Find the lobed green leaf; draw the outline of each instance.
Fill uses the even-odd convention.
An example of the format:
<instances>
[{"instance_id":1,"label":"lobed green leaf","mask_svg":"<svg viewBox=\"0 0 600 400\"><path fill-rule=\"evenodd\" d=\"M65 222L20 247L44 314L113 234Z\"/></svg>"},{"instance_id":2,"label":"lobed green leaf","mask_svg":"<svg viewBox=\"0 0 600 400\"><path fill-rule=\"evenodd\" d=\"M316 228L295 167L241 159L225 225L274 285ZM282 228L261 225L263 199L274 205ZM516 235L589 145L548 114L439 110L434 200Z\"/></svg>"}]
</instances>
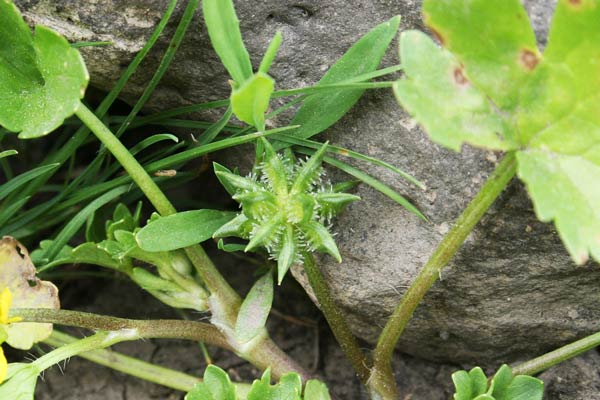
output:
<instances>
[{"instance_id":1,"label":"lobed green leaf","mask_svg":"<svg viewBox=\"0 0 600 400\"><path fill-rule=\"evenodd\" d=\"M398 80L394 86L394 91L399 101L424 127L434 142L459 152L463 142L495 150L505 150L515 147L505 136L506 128L502 117L494 112L492 106L485 95L478 90L465 76L465 72L460 62L448 51L440 48L425 34L417 31L406 31L401 36L400 52L406 74L408 79Z\"/></svg>"},{"instance_id":2,"label":"lobed green leaf","mask_svg":"<svg viewBox=\"0 0 600 400\"><path fill-rule=\"evenodd\" d=\"M424 21L428 27L432 29L443 45L453 53L464 66L464 76L469 80L487 96L502 110L514 110L518 102L519 89L534 69L540 57L536 44L535 36L526 12L520 0L505 0L497 2L486 0L425 0L423 4Z\"/></svg>"},{"instance_id":3,"label":"lobed green leaf","mask_svg":"<svg viewBox=\"0 0 600 400\"><path fill-rule=\"evenodd\" d=\"M399 101L425 128L434 141L457 151L464 142L494 150L515 150L518 163L517 173L525 183L533 201L537 217L544 222L553 221L568 251L575 262L582 264L592 257L600 262L600 147L600 23L600 0L558 0L547 46L543 58L538 52L528 19L520 0L509 0L497 3L484 0L424 0L424 11L426 22L440 38L442 44L453 53L438 48L421 33L409 32L403 34L401 52L407 78L396 83L395 90Z\"/></svg>"}]
</instances>

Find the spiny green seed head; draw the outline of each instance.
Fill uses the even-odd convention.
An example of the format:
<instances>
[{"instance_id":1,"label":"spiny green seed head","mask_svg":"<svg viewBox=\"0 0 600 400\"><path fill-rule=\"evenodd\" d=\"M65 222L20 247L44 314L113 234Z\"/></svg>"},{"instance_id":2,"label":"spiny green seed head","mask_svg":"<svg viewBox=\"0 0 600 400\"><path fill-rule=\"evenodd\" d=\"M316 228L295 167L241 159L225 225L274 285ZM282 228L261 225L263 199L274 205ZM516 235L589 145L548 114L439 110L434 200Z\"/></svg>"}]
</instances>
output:
<instances>
[{"instance_id":1,"label":"spiny green seed head","mask_svg":"<svg viewBox=\"0 0 600 400\"><path fill-rule=\"evenodd\" d=\"M340 262L342 257L328 228L332 218L347 204L360 198L353 195L334 191L332 186L326 179L321 163L327 144L323 145L311 158L297 162L290 151L280 155L276 153L268 142L263 139L264 153L263 160L250 175L243 177L225 170L223 166L215 166L216 174L225 187L234 188L233 198L240 203L241 212L238 216L215 232L214 237L234 236L249 240L246 251L263 246L278 263L278 279L280 284L290 265L303 262L302 254L306 252L322 251L328 253Z\"/></svg>"}]
</instances>

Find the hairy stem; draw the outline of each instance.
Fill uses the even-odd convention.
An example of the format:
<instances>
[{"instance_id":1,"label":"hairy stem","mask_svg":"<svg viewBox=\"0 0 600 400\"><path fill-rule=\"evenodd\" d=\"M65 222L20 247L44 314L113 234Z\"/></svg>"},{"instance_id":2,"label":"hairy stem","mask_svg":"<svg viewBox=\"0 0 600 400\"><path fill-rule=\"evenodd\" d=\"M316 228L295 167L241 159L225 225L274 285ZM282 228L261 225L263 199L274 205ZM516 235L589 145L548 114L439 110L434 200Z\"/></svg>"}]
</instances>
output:
<instances>
[{"instance_id":1,"label":"hairy stem","mask_svg":"<svg viewBox=\"0 0 600 400\"><path fill-rule=\"evenodd\" d=\"M10 315L22 317L24 322L42 322L84 328L96 331L107 331L136 330L139 338L171 338L200 341L233 351L234 350L220 331L212 325L200 322L181 320L141 320L127 319L75 311L37 308L31 309L24 309L14 308L10 310Z\"/></svg>"},{"instance_id":2,"label":"hairy stem","mask_svg":"<svg viewBox=\"0 0 600 400\"><path fill-rule=\"evenodd\" d=\"M271 367L274 377L279 377L288 372L294 371L300 374L305 381L313 376L294 361L267 337L260 342L248 353L240 354L237 350L220 330L213 325L201 322L182 320L142 320L126 319L83 312L66 310L13 308L9 311L11 316L18 316L22 318L22 322L39 322L84 328L96 331L110 331L114 332L129 331L135 331L137 339L165 338L191 340L207 343L236 353L261 369Z\"/></svg>"},{"instance_id":3,"label":"hairy stem","mask_svg":"<svg viewBox=\"0 0 600 400\"><path fill-rule=\"evenodd\" d=\"M507 154L484 184L478 193L459 217L452 228L445 236L406 292L381 333L374 354L374 363L373 374L388 376L392 375L391 366L391 361L394 349L401 335L411 318L415 310L427 292L439 277L440 272L454 256L475 226L514 176L516 172L516 158L513 152Z\"/></svg>"},{"instance_id":4,"label":"hairy stem","mask_svg":"<svg viewBox=\"0 0 600 400\"><path fill-rule=\"evenodd\" d=\"M545 354L541 356L514 366L512 369L514 375L534 375L564 361L572 358L576 356L600 345L600 332L598 332Z\"/></svg>"},{"instance_id":5,"label":"hairy stem","mask_svg":"<svg viewBox=\"0 0 600 400\"><path fill-rule=\"evenodd\" d=\"M311 286L322 311L343 351L349 359L352 365L362 382L366 383L370 376L368 359L360 348L345 319L332 297L328 287L322 274L310 253L304 253L304 268Z\"/></svg>"}]
</instances>

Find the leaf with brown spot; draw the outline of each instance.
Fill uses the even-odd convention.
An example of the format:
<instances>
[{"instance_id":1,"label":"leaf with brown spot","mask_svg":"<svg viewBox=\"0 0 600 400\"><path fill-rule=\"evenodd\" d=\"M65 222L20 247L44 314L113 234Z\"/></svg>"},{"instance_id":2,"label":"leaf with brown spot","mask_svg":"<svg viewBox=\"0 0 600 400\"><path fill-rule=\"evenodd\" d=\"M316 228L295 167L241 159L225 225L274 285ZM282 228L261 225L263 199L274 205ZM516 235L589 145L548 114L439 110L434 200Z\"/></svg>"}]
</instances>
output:
<instances>
[{"instance_id":1,"label":"leaf with brown spot","mask_svg":"<svg viewBox=\"0 0 600 400\"><path fill-rule=\"evenodd\" d=\"M500 1L480 0L426 0L422 3L425 22L442 40L442 44L453 53L465 67L466 73L473 83L499 107L504 110L513 110L517 104L519 89L532 70L525 65L531 65L534 57L539 58L535 37L525 10L520 0L504 0ZM522 54L530 54L527 58L528 64L522 65Z\"/></svg>"},{"instance_id":2,"label":"leaf with brown spot","mask_svg":"<svg viewBox=\"0 0 600 400\"><path fill-rule=\"evenodd\" d=\"M39 280L36 276L36 270L30 259L27 249L14 238L6 236L0 240L0 289L9 288L12 295L12 308L46 308L59 309L58 289L50 282ZM8 337L6 341L12 347L25 350L30 349L35 343L47 338L52 333L52 324L30 323L12 323L5 328Z\"/></svg>"},{"instance_id":3,"label":"leaf with brown spot","mask_svg":"<svg viewBox=\"0 0 600 400\"><path fill-rule=\"evenodd\" d=\"M474 86L469 81L462 66L450 52L438 46L423 33L416 31L407 31L402 34L400 46L402 64L408 78L395 83L394 90L400 102L425 128L433 141L459 152L463 142L493 150L506 150L514 148L514 144L503 135L506 130L505 123L500 115L495 114L489 100Z\"/></svg>"}]
</instances>

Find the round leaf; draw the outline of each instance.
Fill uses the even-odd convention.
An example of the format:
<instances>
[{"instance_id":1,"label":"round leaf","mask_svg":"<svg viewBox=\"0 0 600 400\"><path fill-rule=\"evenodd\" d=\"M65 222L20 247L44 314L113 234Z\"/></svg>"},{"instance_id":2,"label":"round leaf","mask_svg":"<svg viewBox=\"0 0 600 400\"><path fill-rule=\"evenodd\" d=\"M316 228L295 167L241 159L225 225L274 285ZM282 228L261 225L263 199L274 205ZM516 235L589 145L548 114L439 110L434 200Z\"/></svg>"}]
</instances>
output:
<instances>
[{"instance_id":1,"label":"round leaf","mask_svg":"<svg viewBox=\"0 0 600 400\"><path fill-rule=\"evenodd\" d=\"M48 134L62 124L64 120L76 111L84 94L89 78L87 70L79 52L71 47L65 39L57 33L45 27L37 26L33 35L23 20L18 10L10 0L0 0L0 76L0 124L9 130L20 133L19 138L34 138Z\"/></svg>"}]
</instances>

